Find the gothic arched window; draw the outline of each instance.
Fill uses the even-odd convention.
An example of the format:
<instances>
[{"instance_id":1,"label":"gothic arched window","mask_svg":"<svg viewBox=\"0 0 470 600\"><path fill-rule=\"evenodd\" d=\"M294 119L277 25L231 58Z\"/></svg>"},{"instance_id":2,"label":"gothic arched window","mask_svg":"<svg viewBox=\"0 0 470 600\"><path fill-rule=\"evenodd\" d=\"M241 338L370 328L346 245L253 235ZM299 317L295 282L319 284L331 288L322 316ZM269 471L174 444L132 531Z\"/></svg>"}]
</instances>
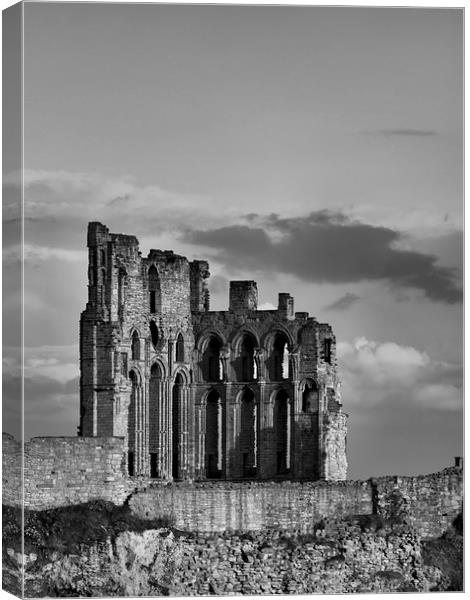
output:
<instances>
[{"instance_id":1,"label":"gothic arched window","mask_svg":"<svg viewBox=\"0 0 470 600\"><path fill-rule=\"evenodd\" d=\"M256 344L255 340L251 334L246 334L240 346L239 367L240 365L239 374L239 381L251 382L257 378L256 366L254 356L255 344Z\"/></svg>"},{"instance_id":2,"label":"gothic arched window","mask_svg":"<svg viewBox=\"0 0 470 600\"><path fill-rule=\"evenodd\" d=\"M308 379L305 383L302 393L302 412L307 413L318 412L319 396L319 392L317 384L312 379Z\"/></svg>"},{"instance_id":3,"label":"gothic arched window","mask_svg":"<svg viewBox=\"0 0 470 600\"><path fill-rule=\"evenodd\" d=\"M132 335L131 350L132 361L133 360L140 360L140 339L138 334L135 330Z\"/></svg>"},{"instance_id":4,"label":"gothic arched window","mask_svg":"<svg viewBox=\"0 0 470 600\"><path fill-rule=\"evenodd\" d=\"M216 382L222 380L223 375L221 367L221 362L220 353L222 344L219 338L215 336L212 336L207 345L202 357L202 365L203 377L205 381Z\"/></svg>"},{"instance_id":5,"label":"gothic arched window","mask_svg":"<svg viewBox=\"0 0 470 600\"><path fill-rule=\"evenodd\" d=\"M177 337L176 346L176 362L184 362L184 341L183 337L181 333L179 333Z\"/></svg>"},{"instance_id":6,"label":"gothic arched window","mask_svg":"<svg viewBox=\"0 0 470 600\"><path fill-rule=\"evenodd\" d=\"M269 362L270 368L270 377L271 381L280 381L289 377L288 354L288 346L286 337L281 332L275 335Z\"/></svg>"},{"instance_id":7,"label":"gothic arched window","mask_svg":"<svg viewBox=\"0 0 470 600\"><path fill-rule=\"evenodd\" d=\"M151 341L154 348L157 349L158 344L159 340L159 336L158 329L156 324L153 320L151 321L150 322L150 327Z\"/></svg>"}]
</instances>

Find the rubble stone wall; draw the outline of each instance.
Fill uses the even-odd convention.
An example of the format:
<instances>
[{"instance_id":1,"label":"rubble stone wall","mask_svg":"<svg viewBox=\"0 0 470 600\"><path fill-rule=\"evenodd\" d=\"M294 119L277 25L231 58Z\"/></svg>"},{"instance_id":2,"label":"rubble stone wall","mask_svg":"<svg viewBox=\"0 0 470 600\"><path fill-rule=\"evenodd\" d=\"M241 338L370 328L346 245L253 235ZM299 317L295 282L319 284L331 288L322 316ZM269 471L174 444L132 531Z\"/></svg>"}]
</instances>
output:
<instances>
[{"instance_id":1,"label":"rubble stone wall","mask_svg":"<svg viewBox=\"0 0 470 600\"><path fill-rule=\"evenodd\" d=\"M132 511L141 518L170 517L177 528L189 531L211 531L280 529L307 532L313 531L315 523L325 515L368 514L372 512L371 488L368 481L331 483L309 482L250 482L202 483L191 485L180 484L157 487L136 494L128 501Z\"/></svg>"},{"instance_id":2,"label":"rubble stone wall","mask_svg":"<svg viewBox=\"0 0 470 600\"><path fill-rule=\"evenodd\" d=\"M414 526L422 537L433 537L441 535L452 523L462 509L463 479L461 468L449 468L434 474L411 477L389 476L374 480L360 481L324 482L203 482L190 485L178 484L157 486L137 493L130 498L129 504L134 513L143 518L170 517L178 528L189 531L220 532L229 529L236 531L275 529L306 533L313 533L318 522L325 518L340 518L344 516L378 513L385 519L397 516L396 510L404 511L410 524Z\"/></svg>"},{"instance_id":3,"label":"rubble stone wall","mask_svg":"<svg viewBox=\"0 0 470 600\"><path fill-rule=\"evenodd\" d=\"M208 532L269 530L273 529L304 533L312 533L320 519L376 513L387 519L405 514L409 523L424 537L436 537L447 529L462 509L463 489L463 471L461 467L452 467L433 474L408 477L389 476L363 481L205 481L193 483L157 483L153 480L132 480L127 477L123 438L111 437L80 438L64 437L40 437L24 444L24 507L38 510L81 503L100 498L121 505L129 496L129 505L134 513L143 518L171 517L176 527L188 531ZM21 444L5 433L3 439L3 503L18 507L21 503Z\"/></svg>"},{"instance_id":4,"label":"rubble stone wall","mask_svg":"<svg viewBox=\"0 0 470 600\"><path fill-rule=\"evenodd\" d=\"M22 446L20 442L16 440L9 434L3 432L2 447L2 500L3 504L13 506L19 506L21 503L21 487L22 477L21 473L22 463Z\"/></svg>"},{"instance_id":5,"label":"rubble stone wall","mask_svg":"<svg viewBox=\"0 0 470 600\"><path fill-rule=\"evenodd\" d=\"M124 442L122 438L37 437L24 444L24 508L40 510L55 507L82 503L95 499L102 499L121 504L127 496L129 486L124 464ZM17 491L21 481L21 444L5 433L3 439L3 498L5 503L12 506L20 506L21 498Z\"/></svg>"},{"instance_id":6,"label":"rubble stone wall","mask_svg":"<svg viewBox=\"0 0 470 600\"><path fill-rule=\"evenodd\" d=\"M293 594L370 592L413 591L429 591L430 582L426 580L418 537L413 534L391 535L384 537L351 529L334 542L313 537L290 536L289 532L266 531L248 535L218 534L211 536L200 534L184 539L180 562L173 576L170 595Z\"/></svg>"},{"instance_id":7,"label":"rubble stone wall","mask_svg":"<svg viewBox=\"0 0 470 600\"><path fill-rule=\"evenodd\" d=\"M463 509L463 478L462 469L457 467L451 467L435 473L410 477L398 476L386 476L373 481L376 495L378 510L384 517L395 516L393 513L399 510L407 514L409 523L416 528L421 537L436 537L449 528L456 517Z\"/></svg>"}]
</instances>

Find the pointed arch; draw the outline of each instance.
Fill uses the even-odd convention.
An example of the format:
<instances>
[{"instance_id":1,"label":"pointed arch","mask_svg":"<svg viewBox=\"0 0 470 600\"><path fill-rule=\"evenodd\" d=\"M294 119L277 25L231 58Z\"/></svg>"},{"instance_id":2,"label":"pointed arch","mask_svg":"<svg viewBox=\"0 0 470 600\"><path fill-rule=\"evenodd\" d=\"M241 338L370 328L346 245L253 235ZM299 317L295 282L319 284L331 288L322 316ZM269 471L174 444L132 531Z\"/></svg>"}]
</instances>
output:
<instances>
[{"instance_id":1,"label":"pointed arch","mask_svg":"<svg viewBox=\"0 0 470 600\"><path fill-rule=\"evenodd\" d=\"M131 356L132 360L139 361L140 359L140 338L138 333L135 329L132 334L131 343Z\"/></svg>"},{"instance_id":2,"label":"pointed arch","mask_svg":"<svg viewBox=\"0 0 470 600\"><path fill-rule=\"evenodd\" d=\"M180 472L180 442L182 421L183 387L185 382L182 373L178 372L175 377L174 383L172 389L172 475L174 479L178 479Z\"/></svg>"},{"instance_id":3,"label":"pointed arch","mask_svg":"<svg viewBox=\"0 0 470 600\"><path fill-rule=\"evenodd\" d=\"M290 456L289 452L291 432L290 425L291 420L290 415L290 404L287 392L281 388L275 392L273 407L273 425L276 448L276 474L280 475L288 472L290 467Z\"/></svg>"},{"instance_id":4,"label":"pointed arch","mask_svg":"<svg viewBox=\"0 0 470 600\"><path fill-rule=\"evenodd\" d=\"M222 341L217 335L211 335L204 346L204 350L201 363L203 379L208 382L217 382L223 380L223 375L221 365L221 359Z\"/></svg>"},{"instance_id":5,"label":"pointed arch","mask_svg":"<svg viewBox=\"0 0 470 600\"><path fill-rule=\"evenodd\" d=\"M127 435L128 447L128 470L129 476L134 476L136 469L137 449L138 451L137 429L139 416L140 384L140 379L138 371L132 369L129 374L131 385L130 401L128 409Z\"/></svg>"},{"instance_id":6,"label":"pointed arch","mask_svg":"<svg viewBox=\"0 0 470 600\"><path fill-rule=\"evenodd\" d=\"M257 469L257 447L258 441L257 437L258 429L258 409L253 391L249 387L245 387L241 394L240 403L240 433L239 444L241 456L242 470L243 477L255 477Z\"/></svg>"},{"instance_id":7,"label":"pointed arch","mask_svg":"<svg viewBox=\"0 0 470 600\"><path fill-rule=\"evenodd\" d=\"M181 381L183 385L187 385L191 383L192 381L192 376L191 372L186 366L180 365L179 365L177 370L174 375L173 379L173 383L176 383L177 378Z\"/></svg>"},{"instance_id":8,"label":"pointed arch","mask_svg":"<svg viewBox=\"0 0 470 600\"><path fill-rule=\"evenodd\" d=\"M149 324L151 342L155 350L157 350L160 341L160 337L158 328L154 320L151 320Z\"/></svg>"},{"instance_id":9,"label":"pointed arch","mask_svg":"<svg viewBox=\"0 0 470 600\"><path fill-rule=\"evenodd\" d=\"M243 382L251 382L257 380L257 370L255 358L255 349L257 346L257 340L251 332L246 331L237 345L238 351L235 360L235 371L237 376L237 380Z\"/></svg>"},{"instance_id":10,"label":"pointed arch","mask_svg":"<svg viewBox=\"0 0 470 600\"><path fill-rule=\"evenodd\" d=\"M196 348L201 352L204 352L208 344L214 337L219 340L220 344L222 347L227 344L227 340L222 331L217 328L212 328L214 329L203 331L205 332L201 335L199 337L196 344Z\"/></svg>"},{"instance_id":11,"label":"pointed arch","mask_svg":"<svg viewBox=\"0 0 470 600\"><path fill-rule=\"evenodd\" d=\"M313 413L319 411L319 401L320 397L319 388L317 382L312 378L305 378L300 384L301 399L302 399L301 409L303 413Z\"/></svg>"},{"instance_id":12,"label":"pointed arch","mask_svg":"<svg viewBox=\"0 0 470 600\"><path fill-rule=\"evenodd\" d=\"M270 349L269 362L269 377L271 381L281 381L287 379L289 376L289 365L288 342L287 336L282 332L277 332L273 337Z\"/></svg>"},{"instance_id":13,"label":"pointed arch","mask_svg":"<svg viewBox=\"0 0 470 600\"><path fill-rule=\"evenodd\" d=\"M150 465L150 477L155 478L160 477L160 466L161 458L159 455L160 446L159 431L160 433L161 410L163 390L163 372L159 363L155 361L150 368L149 388L149 443Z\"/></svg>"},{"instance_id":14,"label":"pointed arch","mask_svg":"<svg viewBox=\"0 0 470 600\"><path fill-rule=\"evenodd\" d=\"M222 405L220 395L214 388L207 393L205 401L205 414L206 418L205 437L205 454L206 478L220 478L222 473Z\"/></svg>"},{"instance_id":15,"label":"pointed arch","mask_svg":"<svg viewBox=\"0 0 470 600\"><path fill-rule=\"evenodd\" d=\"M182 333L180 332L177 337L176 342L176 362L184 362L185 358L185 348L184 339Z\"/></svg>"}]
</instances>

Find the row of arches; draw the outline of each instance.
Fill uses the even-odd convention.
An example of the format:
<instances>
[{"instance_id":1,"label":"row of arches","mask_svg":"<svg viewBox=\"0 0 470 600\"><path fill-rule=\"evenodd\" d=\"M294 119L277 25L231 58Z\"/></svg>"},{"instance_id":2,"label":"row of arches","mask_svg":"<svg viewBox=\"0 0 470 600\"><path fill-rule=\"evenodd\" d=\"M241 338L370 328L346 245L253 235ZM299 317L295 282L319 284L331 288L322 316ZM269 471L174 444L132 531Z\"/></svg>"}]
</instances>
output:
<instances>
[{"instance_id":1,"label":"row of arches","mask_svg":"<svg viewBox=\"0 0 470 600\"><path fill-rule=\"evenodd\" d=\"M131 356L132 360L137 361L141 360L141 341L138 332L134 330L131 337ZM185 362L185 346L184 339L181 333L179 333L176 340L175 349L175 362ZM155 321L151 320L149 324L151 342L155 349L159 347L160 337Z\"/></svg>"},{"instance_id":2,"label":"row of arches","mask_svg":"<svg viewBox=\"0 0 470 600\"><path fill-rule=\"evenodd\" d=\"M235 446L227 450L227 443L223 424L225 419L224 408L220 396L215 389L208 393L205 404L205 461L207 478L215 478L220 477L223 471L223 464L226 459L222 452L233 452L239 462L239 472L241 476L251 478L256 477L259 466L259 437L260 431L259 412L253 391L248 388L242 392L240 400L238 434ZM291 419L291 405L287 392L282 389L276 392L273 405L273 420L272 424L270 456L275 456L275 473L279 475L287 473L290 469Z\"/></svg>"},{"instance_id":3,"label":"row of arches","mask_svg":"<svg viewBox=\"0 0 470 600\"><path fill-rule=\"evenodd\" d=\"M258 367L255 359L256 341L251 334L245 334L239 346L239 355L233 360L237 381L252 382L258 380ZM208 341L202 354L201 366L203 379L208 382L223 381L222 341L217 336L211 336ZM268 367L269 379L273 381L287 380L290 376L289 367L288 344L286 337L281 334L276 334L268 360ZM134 329L131 338L131 359L137 361L141 359L141 346L139 333ZM179 333L176 340L175 349L175 362L185 362L185 345L183 335ZM160 340L158 328L152 319L149 325L152 344L156 350Z\"/></svg>"},{"instance_id":4,"label":"row of arches","mask_svg":"<svg viewBox=\"0 0 470 600\"><path fill-rule=\"evenodd\" d=\"M236 380L240 382L253 382L259 378L258 367L258 361L256 360L257 342L254 336L250 333L245 333L238 345L237 354L233 360L233 364ZM289 363L288 338L283 334L278 332L274 337L270 345L266 359L267 363L267 375L270 381L280 381L289 379L291 375ZM207 382L216 382L223 380L223 342L217 335L211 335L203 346L201 365L202 379Z\"/></svg>"},{"instance_id":5,"label":"row of arches","mask_svg":"<svg viewBox=\"0 0 470 600\"><path fill-rule=\"evenodd\" d=\"M272 356L271 379L276 380L288 378L287 349L289 345L287 334L277 333L271 345ZM155 266L151 265L148 271L148 291L149 313L154 314L160 313L162 309L162 295L160 277ZM246 333L243 338L241 352L243 357L240 369L243 369L244 381L251 381L256 379L255 372L256 366L250 355L258 345L255 338L252 334ZM118 311L122 318L127 286L127 275L125 270L121 268L118 275ZM332 337L325 337L322 341L320 355L326 363L332 363ZM99 269L92 269L89 276L91 281L96 285L96 274L99 270L100 278L100 286L101 302L104 303L105 284L106 272L103 266ZM314 342L315 331L309 328L303 328L298 333L298 343L304 345ZM158 331L154 323L152 334L152 343L156 348L158 341ZM220 338L217 339L222 344Z\"/></svg>"},{"instance_id":6,"label":"row of arches","mask_svg":"<svg viewBox=\"0 0 470 600\"><path fill-rule=\"evenodd\" d=\"M161 477L162 463L161 449L162 445L161 434L171 428L172 434L172 454L171 473L174 479L179 477L180 468L181 432L186 428L183 422L185 415L184 391L186 384L183 374L177 373L171 388L171 411L165 410L163 399L165 395L164 381L162 376L162 372L158 364L153 364L149 380L148 407L148 427L146 422L147 415L144 409L142 383L139 373L133 369L128 373L131 384L130 402L128 412L127 430L128 444L128 471L130 476L142 472L142 458L145 452L145 431L148 430L148 448L150 456L150 477ZM165 439L164 443L169 440Z\"/></svg>"},{"instance_id":7,"label":"row of arches","mask_svg":"<svg viewBox=\"0 0 470 600\"><path fill-rule=\"evenodd\" d=\"M235 443L227 442L225 425L226 419L226 406L216 388L208 390L201 407L204 463L205 478L219 478L223 476L228 455L234 456L238 463L238 475L249 478L256 477L258 472L260 423L259 407L253 391L248 387L240 392ZM182 461L182 432L186 428L184 415L187 411L186 380L182 373L178 373L171 385L170 400L171 410L167 424L171 430L171 444L165 448L160 437L165 428L163 402L165 384L159 364L154 364L150 373L148 400L148 451L150 455L150 476L162 477L162 452L168 453L171 445L171 474L174 479L180 478ZM275 473L281 475L290 471L290 453L292 430L292 403L286 390L281 388L274 392L273 401L269 456L271 461L275 461ZM145 415L141 382L136 371L130 370L131 400L128 413L128 428L129 472L131 476L142 471L142 459L138 457L146 451L144 447ZM305 410L311 410L318 401L318 390L313 380L306 380L302 394L302 405ZM266 444L266 431L263 435Z\"/></svg>"}]
</instances>

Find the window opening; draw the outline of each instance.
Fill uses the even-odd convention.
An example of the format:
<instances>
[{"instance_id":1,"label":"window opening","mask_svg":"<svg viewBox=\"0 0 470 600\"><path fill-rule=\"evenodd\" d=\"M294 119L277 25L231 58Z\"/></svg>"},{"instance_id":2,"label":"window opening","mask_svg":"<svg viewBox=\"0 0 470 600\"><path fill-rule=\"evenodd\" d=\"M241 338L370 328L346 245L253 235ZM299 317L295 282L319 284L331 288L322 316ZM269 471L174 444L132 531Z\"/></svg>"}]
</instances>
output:
<instances>
[{"instance_id":1,"label":"window opening","mask_svg":"<svg viewBox=\"0 0 470 600\"><path fill-rule=\"evenodd\" d=\"M184 340L182 334L180 333L177 338L176 347L176 362L184 362Z\"/></svg>"},{"instance_id":2,"label":"window opening","mask_svg":"<svg viewBox=\"0 0 470 600\"><path fill-rule=\"evenodd\" d=\"M157 348L159 341L159 335L157 326L155 322L154 321L150 321L149 328L150 326L151 341L154 348L157 349Z\"/></svg>"},{"instance_id":3,"label":"window opening","mask_svg":"<svg viewBox=\"0 0 470 600\"><path fill-rule=\"evenodd\" d=\"M332 357L331 353L332 341L330 338L328 338L324 340L324 358L325 362L330 363L331 363L331 359Z\"/></svg>"},{"instance_id":4,"label":"window opening","mask_svg":"<svg viewBox=\"0 0 470 600\"><path fill-rule=\"evenodd\" d=\"M135 330L132 335L132 339L131 350L132 360L140 360L140 339L138 334Z\"/></svg>"},{"instance_id":5,"label":"window opening","mask_svg":"<svg viewBox=\"0 0 470 600\"><path fill-rule=\"evenodd\" d=\"M149 297L150 311L152 314L161 311L161 287L160 280L157 269L152 265L149 270L148 274L149 286Z\"/></svg>"}]
</instances>

